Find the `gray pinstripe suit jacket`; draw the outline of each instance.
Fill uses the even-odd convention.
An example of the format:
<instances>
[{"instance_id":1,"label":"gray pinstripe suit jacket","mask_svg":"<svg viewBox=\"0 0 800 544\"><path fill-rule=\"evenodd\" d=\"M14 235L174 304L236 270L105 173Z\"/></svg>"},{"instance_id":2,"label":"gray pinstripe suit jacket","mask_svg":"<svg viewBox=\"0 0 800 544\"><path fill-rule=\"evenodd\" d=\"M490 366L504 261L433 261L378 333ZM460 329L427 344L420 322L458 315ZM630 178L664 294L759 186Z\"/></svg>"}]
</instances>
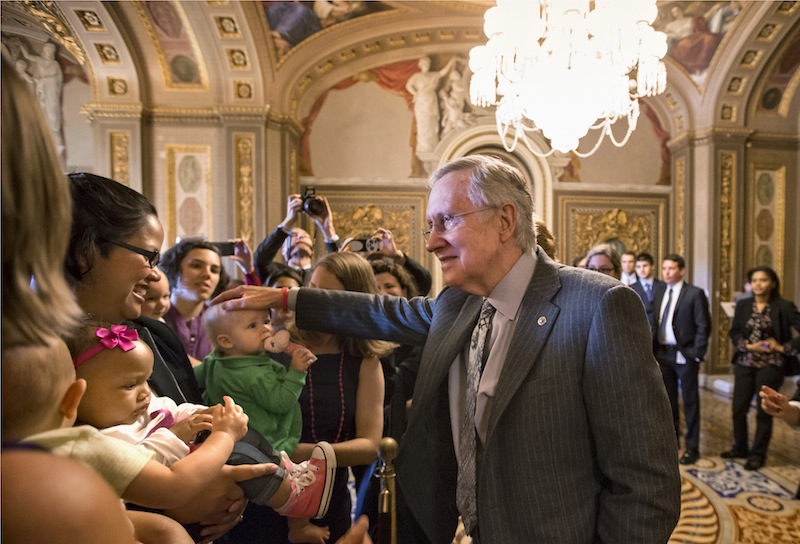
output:
<instances>
[{"instance_id":1,"label":"gray pinstripe suit jacket","mask_svg":"<svg viewBox=\"0 0 800 544\"><path fill-rule=\"evenodd\" d=\"M478 524L482 544L505 543L666 543L680 513L680 483L675 439L667 396L652 351L651 334L641 301L633 290L605 276L554 263L539 249L535 273L522 301L519 317L491 409L487 441L481 450L478 480ZM303 328L424 345L408 428L397 459L398 482L418 520L434 543L449 543L453 538L458 514L455 504L456 464L451 432L447 385L448 369L466 344L477 319L483 298L446 287L435 300L418 298L410 300L333 291L301 290L297 298L297 325Z\"/></svg>"}]
</instances>

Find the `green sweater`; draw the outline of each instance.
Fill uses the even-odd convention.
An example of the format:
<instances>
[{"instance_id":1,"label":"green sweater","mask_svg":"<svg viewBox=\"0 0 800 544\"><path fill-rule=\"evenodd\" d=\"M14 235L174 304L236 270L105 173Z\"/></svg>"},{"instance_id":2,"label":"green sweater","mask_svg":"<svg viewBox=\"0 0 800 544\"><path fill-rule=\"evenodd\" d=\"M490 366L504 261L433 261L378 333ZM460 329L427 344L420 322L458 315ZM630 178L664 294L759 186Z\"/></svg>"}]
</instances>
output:
<instances>
[{"instance_id":1,"label":"green sweater","mask_svg":"<svg viewBox=\"0 0 800 544\"><path fill-rule=\"evenodd\" d=\"M302 415L298 400L306 379L306 372L285 367L271 358L265 353L260 355L223 357L215 350L204 359L204 363L194 368L195 374L201 387L205 389L203 397L205 403L211 405L222 403L224 395L228 395L241 406L249 418L249 427L261 433L278 450L291 454L298 444L302 429Z\"/></svg>"}]
</instances>

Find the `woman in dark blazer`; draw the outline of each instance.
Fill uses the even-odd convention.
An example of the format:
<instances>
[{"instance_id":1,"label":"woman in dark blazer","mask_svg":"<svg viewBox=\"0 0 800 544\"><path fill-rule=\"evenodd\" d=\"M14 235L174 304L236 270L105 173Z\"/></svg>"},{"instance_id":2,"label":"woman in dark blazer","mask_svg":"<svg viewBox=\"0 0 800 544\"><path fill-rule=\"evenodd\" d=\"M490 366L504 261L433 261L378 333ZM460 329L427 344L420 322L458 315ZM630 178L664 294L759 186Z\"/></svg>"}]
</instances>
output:
<instances>
[{"instance_id":1,"label":"woman in dark blazer","mask_svg":"<svg viewBox=\"0 0 800 544\"><path fill-rule=\"evenodd\" d=\"M721 454L722 458L748 458L744 468L757 471L764 464L772 430L772 417L761 408L761 399L757 396L756 432L752 446L748 448L747 416L752 398L765 385L777 390L782 385L785 374L794 372L788 368L795 353L790 344L792 339L792 327L800 333L800 313L794 303L781 298L779 292L780 282L775 270L765 266L759 266L748 271L748 279L753 287L753 297L740 300L737 304L730 334L735 350L732 361L735 377L732 411L733 420L734 444L732 449Z\"/></svg>"}]
</instances>

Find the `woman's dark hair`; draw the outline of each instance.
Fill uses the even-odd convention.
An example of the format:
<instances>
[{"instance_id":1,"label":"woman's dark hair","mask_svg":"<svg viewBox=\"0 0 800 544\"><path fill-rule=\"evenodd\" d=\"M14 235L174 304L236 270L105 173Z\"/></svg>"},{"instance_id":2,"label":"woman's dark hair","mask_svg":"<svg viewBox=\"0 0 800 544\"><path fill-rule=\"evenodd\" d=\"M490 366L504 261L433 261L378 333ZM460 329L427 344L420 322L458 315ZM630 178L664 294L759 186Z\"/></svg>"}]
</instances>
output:
<instances>
[{"instance_id":1,"label":"woman's dark hair","mask_svg":"<svg viewBox=\"0 0 800 544\"><path fill-rule=\"evenodd\" d=\"M752 277L754 273L759 272L765 273L773 283L774 285L770 292L769 300L771 301L780 298L780 280L775 270L767 266L758 266L747 270L747 278L748 282L752 282Z\"/></svg>"},{"instance_id":2,"label":"woman's dark hair","mask_svg":"<svg viewBox=\"0 0 800 544\"><path fill-rule=\"evenodd\" d=\"M75 284L92 268L95 251L107 258L116 241L125 241L134 236L147 222L150 216L157 217L157 211L150 201L140 193L122 184L108 178L88 173L71 173L69 177L69 184L73 202L73 215L72 233L65 261L65 273L68 279ZM82 258L86 264L85 270L80 266Z\"/></svg>"},{"instance_id":3,"label":"woman's dark hair","mask_svg":"<svg viewBox=\"0 0 800 544\"><path fill-rule=\"evenodd\" d=\"M295 271L287 267L276 271L270 274L266 279L264 285L272 287L280 278L285 277L289 278L297 282L298 286L303 286L303 281L299 274Z\"/></svg>"},{"instance_id":4,"label":"woman's dark hair","mask_svg":"<svg viewBox=\"0 0 800 544\"><path fill-rule=\"evenodd\" d=\"M159 267L164 273L167 276L171 290L177 288L181 272L181 264L191 250L198 249L203 249L210 250L219 255L220 254L218 246L212 243L199 239L184 239L179 242L168 249L163 253L159 262ZM211 296L212 298L216 296L227 289L229 279L225 268L221 266L219 282Z\"/></svg>"},{"instance_id":5,"label":"woman's dark hair","mask_svg":"<svg viewBox=\"0 0 800 544\"><path fill-rule=\"evenodd\" d=\"M414 280L410 274L401 266L394 261L388 259L380 258L378 259L369 259L371 265L376 276L382 273L386 273L390 274L396 278L401 287L406 293L406 298L411 298L418 295L418 289Z\"/></svg>"}]
</instances>

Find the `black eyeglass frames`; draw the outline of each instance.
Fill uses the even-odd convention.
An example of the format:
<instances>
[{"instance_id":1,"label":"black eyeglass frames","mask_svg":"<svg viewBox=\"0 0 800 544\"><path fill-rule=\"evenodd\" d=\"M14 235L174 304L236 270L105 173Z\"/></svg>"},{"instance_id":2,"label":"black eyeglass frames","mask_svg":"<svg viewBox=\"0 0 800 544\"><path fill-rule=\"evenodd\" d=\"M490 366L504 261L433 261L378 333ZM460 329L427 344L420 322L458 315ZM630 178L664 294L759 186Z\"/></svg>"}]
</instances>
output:
<instances>
[{"instance_id":1,"label":"black eyeglass frames","mask_svg":"<svg viewBox=\"0 0 800 544\"><path fill-rule=\"evenodd\" d=\"M158 250L151 251L119 241L113 241L112 243L133 252L143 256L147 261L150 268L155 268L160 260L160 254Z\"/></svg>"}]
</instances>

